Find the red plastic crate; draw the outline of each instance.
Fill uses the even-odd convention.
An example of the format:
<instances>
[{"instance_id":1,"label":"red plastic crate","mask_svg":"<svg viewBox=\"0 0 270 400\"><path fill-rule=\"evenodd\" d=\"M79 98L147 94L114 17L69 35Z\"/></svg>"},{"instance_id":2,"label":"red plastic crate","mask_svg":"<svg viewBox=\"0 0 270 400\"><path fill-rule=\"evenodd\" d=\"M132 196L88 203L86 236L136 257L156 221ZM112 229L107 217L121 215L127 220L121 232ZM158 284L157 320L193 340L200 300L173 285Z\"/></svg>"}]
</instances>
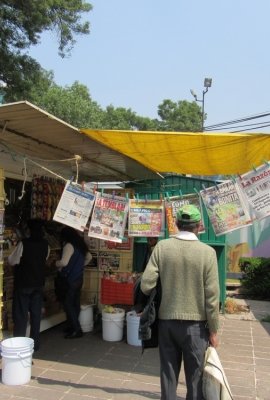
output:
<instances>
[{"instance_id":1,"label":"red plastic crate","mask_svg":"<svg viewBox=\"0 0 270 400\"><path fill-rule=\"evenodd\" d=\"M134 287L134 283L120 282L116 282L109 279L101 278L101 303L108 305L119 304L132 305L134 304L133 295Z\"/></svg>"}]
</instances>

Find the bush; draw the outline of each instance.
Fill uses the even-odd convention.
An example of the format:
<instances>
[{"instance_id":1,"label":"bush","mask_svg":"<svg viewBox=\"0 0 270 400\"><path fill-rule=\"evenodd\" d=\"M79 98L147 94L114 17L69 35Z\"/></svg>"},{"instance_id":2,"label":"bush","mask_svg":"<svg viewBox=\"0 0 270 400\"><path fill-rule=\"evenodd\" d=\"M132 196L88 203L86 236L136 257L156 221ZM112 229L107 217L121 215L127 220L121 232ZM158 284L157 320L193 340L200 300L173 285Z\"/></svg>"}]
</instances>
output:
<instances>
[{"instance_id":1,"label":"bush","mask_svg":"<svg viewBox=\"0 0 270 400\"><path fill-rule=\"evenodd\" d=\"M240 258L240 267L242 272L244 273L241 282L243 286L246 290L248 295L255 299L264 300L270 300L270 259L266 258L261 258Z\"/></svg>"}]
</instances>

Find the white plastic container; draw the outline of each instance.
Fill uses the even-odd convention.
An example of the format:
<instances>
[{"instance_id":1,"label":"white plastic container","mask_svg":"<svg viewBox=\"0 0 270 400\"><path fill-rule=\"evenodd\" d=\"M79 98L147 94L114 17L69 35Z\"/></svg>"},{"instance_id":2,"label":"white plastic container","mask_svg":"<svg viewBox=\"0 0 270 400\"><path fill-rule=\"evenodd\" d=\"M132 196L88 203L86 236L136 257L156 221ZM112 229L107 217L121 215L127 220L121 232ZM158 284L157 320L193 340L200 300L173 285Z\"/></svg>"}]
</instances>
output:
<instances>
[{"instance_id":1,"label":"white plastic container","mask_svg":"<svg viewBox=\"0 0 270 400\"><path fill-rule=\"evenodd\" d=\"M126 317L127 325L127 343L134 346L141 346L141 341L139 338L139 329L140 317L138 316L137 315L135 311L132 311L128 312Z\"/></svg>"},{"instance_id":2,"label":"white plastic container","mask_svg":"<svg viewBox=\"0 0 270 400\"><path fill-rule=\"evenodd\" d=\"M16 337L12 338L6 339L1 342L2 370L2 383L8 385L22 385L27 383L31 380L32 357L34 345L34 340L30 338L26 337Z\"/></svg>"},{"instance_id":3,"label":"white plastic container","mask_svg":"<svg viewBox=\"0 0 270 400\"><path fill-rule=\"evenodd\" d=\"M115 312L113 313L106 313L103 309L102 314L102 330L103 340L108 341L121 341L123 337L124 320L125 316L125 310L120 308L115 308Z\"/></svg>"},{"instance_id":4,"label":"white plastic container","mask_svg":"<svg viewBox=\"0 0 270 400\"><path fill-rule=\"evenodd\" d=\"M81 309L79 317L79 321L81 326L82 331L86 333L87 332L91 332L93 329L94 324L93 321L93 305L89 304L90 305L81 305Z\"/></svg>"}]
</instances>

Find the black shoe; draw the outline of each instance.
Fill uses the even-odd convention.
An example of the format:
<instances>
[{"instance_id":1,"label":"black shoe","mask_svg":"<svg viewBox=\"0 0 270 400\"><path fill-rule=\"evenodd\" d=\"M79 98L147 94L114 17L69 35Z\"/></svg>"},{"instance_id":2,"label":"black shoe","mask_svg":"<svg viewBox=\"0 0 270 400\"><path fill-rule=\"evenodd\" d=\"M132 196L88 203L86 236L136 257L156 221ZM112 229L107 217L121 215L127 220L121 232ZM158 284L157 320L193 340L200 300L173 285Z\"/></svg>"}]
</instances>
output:
<instances>
[{"instance_id":1,"label":"black shoe","mask_svg":"<svg viewBox=\"0 0 270 400\"><path fill-rule=\"evenodd\" d=\"M63 329L63 333L67 334L71 334L73 331L73 329L69 327L66 327Z\"/></svg>"},{"instance_id":2,"label":"black shoe","mask_svg":"<svg viewBox=\"0 0 270 400\"><path fill-rule=\"evenodd\" d=\"M66 339L70 339L79 338L83 336L83 332L80 330L78 331L74 331L71 333L66 334L65 337Z\"/></svg>"}]
</instances>

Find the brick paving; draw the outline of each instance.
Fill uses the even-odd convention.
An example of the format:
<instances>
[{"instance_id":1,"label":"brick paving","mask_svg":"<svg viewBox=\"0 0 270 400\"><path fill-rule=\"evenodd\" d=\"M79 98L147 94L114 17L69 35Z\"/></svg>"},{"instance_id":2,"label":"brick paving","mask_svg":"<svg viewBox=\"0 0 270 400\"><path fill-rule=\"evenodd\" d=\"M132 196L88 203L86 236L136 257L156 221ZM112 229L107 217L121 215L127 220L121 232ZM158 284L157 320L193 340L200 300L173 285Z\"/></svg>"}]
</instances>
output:
<instances>
[{"instance_id":1,"label":"brick paving","mask_svg":"<svg viewBox=\"0 0 270 400\"><path fill-rule=\"evenodd\" d=\"M61 324L41 334L42 345L41 350L33 355L32 378L28 384L19 386L8 386L0 383L0 399L64 400L92 400L96 399L111 400L130 400L149 399L155 400L160 398L158 350L149 348L142 356L140 347L127 345L125 338L120 342L108 342L103 340L100 329L86 334L81 338L72 340L63 339ZM270 315L270 303L260 302L252 302L250 313L221 316L220 341L218 352L232 391L234 400L270 400L270 323L260 321L260 317ZM184 400L186 391L183 373L181 372L178 388L178 400Z\"/></svg>"}]
</instances>

